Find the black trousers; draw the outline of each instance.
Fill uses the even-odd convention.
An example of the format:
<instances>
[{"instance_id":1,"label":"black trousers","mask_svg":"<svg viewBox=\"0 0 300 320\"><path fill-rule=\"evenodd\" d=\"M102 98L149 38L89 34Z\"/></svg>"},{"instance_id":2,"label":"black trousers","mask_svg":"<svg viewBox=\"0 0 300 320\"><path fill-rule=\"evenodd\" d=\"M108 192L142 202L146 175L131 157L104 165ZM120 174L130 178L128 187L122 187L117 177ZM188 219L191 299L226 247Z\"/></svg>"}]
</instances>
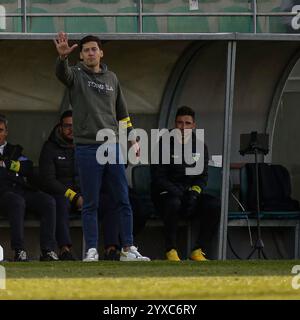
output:
<instances>
[{"instance_id":1,"label":"black trousers","mask_svg":"<svg viewBox=\"0 0 300 320\"><path fill-rule=\"evenodd\" d=\"M189 218L192 222L192 232L196 239L195 243L193 245L193 249L202 248L205 252L215 233L217 232L220 218L220 201L219 199L207 194L200 194L198 202L193 213ZM184 199L167 194L160 195L156 194L153 198L156 207L164 222L164 229L166 250L177 249L177 238L178 222L180 218L184 218L184 210L185 206Z\"/></svg>"},{"instance_id":2,"label":"black trousers","mask_svg":"<svg viewBox=\"0 0 300 320\"><path fill-rule=\"evenodd\" d=\"M110 199L109 194L105 193L101 193L100 198L100 211L99 217L103 223L104 229L103 227L104 245L106 247L113 246L120 247L120 228L117 222L119 217L117 211L116 204ZM72 207L70 201L63 195L52 195L56 202L56 237L57 243L60 248L64 246L72 247L72 243L70 233L69 221L70 219L70 214L77 212Z\"/></svg>"},{"instance_id":3,"label":"black trousers","mask_svg":"<svg viewBox=\"0 0 300 320\"><path fill-rule=\"evenodd\" d=\"M25 249L24 238L24 220L26 209L32 212L40 218L40 242L41 250L54 250L56 245L55 236L56 211L55 206L56 206L55 201L51 196L41 191L21 190L16 189L12 191L8 191L1 194L0 199L0 209L8 218L11 229L11 246L13 250Z\"/></svg>"},{"instance_id":4,"label":"black trousers","mask_svg":"<svg viewBox=\"0 0 300 320\"><path fill-rule=\"evenodd\" d=\"M70 201L63 195L52 195L56 202L56 228L55 233L58 246L59 247L67 246L70 247L72 246L71 235L70 237L69 218L70 214L72 211L72 209Z\"/></svg>"},{"instance_id":5,"label":"black trousers","mask_svg":"<svg viewBox=\"0 0 300 320\"><path fill-rule=\"evenodd\" d=\"M104 247L106 248L110 246L115 246L119 248L121 246L120 231L120 223L118 223L119 219L118 206L111 198L109 194L105 192L101 192L100 197L98 214L100 219L103 224L103 233Z\"/></svg>"}]
</instances>

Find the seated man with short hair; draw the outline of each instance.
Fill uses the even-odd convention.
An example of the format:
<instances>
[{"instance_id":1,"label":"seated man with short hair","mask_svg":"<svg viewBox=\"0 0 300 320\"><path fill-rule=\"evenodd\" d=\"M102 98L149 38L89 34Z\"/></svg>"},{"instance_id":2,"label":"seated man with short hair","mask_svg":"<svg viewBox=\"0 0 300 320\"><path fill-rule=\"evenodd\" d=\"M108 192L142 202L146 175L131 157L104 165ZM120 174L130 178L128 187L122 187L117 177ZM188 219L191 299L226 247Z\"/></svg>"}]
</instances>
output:
<instances>
[{"instance_id":1,"label":"seated man with short hair","mask_svg":"<svg viewBox=\"0 0 300 320\"><path fill-rule=\"evenodd\" d=\"M83 199L80 190L78 171L75 160L75 153L73 141L73 125L72 110L67 110L60 116L60 121L53 129L48 139L44 144L40 154L39 166L40 182L42 189L53 196L56 201L56 237L58 245L60 249L59 260L75 260L71 251L72 244L69 226L69 219L70 213L77 213L82 210ZM103 204L101 201L101 216L103 216L104 232L105 260L119 260L120 257L118 249L119 237L119 228L116 209L114 209L112 201L102 192L101 197Z\"/></svg>"},{"instance_id":2,"label":"seated man with short hair","mask_svg":"<svg viewBox=\"0 0 300 320\"><path fill-rule=\"evenodd\" d=\"M50 194L55 198L56 204L56 239L60 250L59 255L60 260L74 260L71 250L72 244L69 227L69 215L71 211L75 212L81 209L83 201L82 197L80 193L77 170L74 164L74 150L73 139L72 116L72 111L68 110L61 115L60 121L53 129L48 139L44 144L40 154L39 165L40 187L46 192Z\"/></svg>"},{"instance_id":3,"label":"seated man with short hair","mask_svg":"<svg viewBox=\"0 0 300 320\"><path fill-rule=\"evenodd\" d=\"M178 109L175 120L175 128L180 129L175 132L174 138L170 139L168 146L163 145L164 137L161 138L156 152L159 152L159 163L151 165L152 195L153 201L164 221L166 249L166 259L172 261L180 261L177 249L177 231L179 218L184 217L192 220L192 232L196 232L197 236L196 242L190 255L190 259L197 261L206 261L205 254L203 250L211 240L219 221L220 211L220 207L219 200L207 194L202 194L207 183L208 175L208 151L206 145L202 141L203 150L197 150L196 136L192 129L196 129L195 116L195 112L190 108L185 106ZM186 170L194 167L198 161L203 161L204 169L200 174L200 172L188 175ZM192 159L194 163L188 163L185 158L186 154ZM169 149L171 154L162 154ZM166 160L167 155L169 161L162 162ZM186 146L188 152L184 151Z\"/></svg>"},{"instance_id":4,"label":"seated man with short hair","mask_svg":"<svg viewBox=\"0 0 300 320\"><path fill-rule=\"evenodd\" d=\"M41 218L40 231L41 261L55 261L59 259L54 251L55 245L55 200L49 195L36 189L27 183L27 178L32 175L32 162L22 154L23 148L19 145L13 145L7 142L8 130L8 121L4 115L0 115L0 154L1 158L0 163L0 208L1 212L8 216L11 228L11 247L15 252L14 261L28 261L27 253L25 249L24 238L24 225L25 209L37 214Z\"/></svg>"}]
</instances>

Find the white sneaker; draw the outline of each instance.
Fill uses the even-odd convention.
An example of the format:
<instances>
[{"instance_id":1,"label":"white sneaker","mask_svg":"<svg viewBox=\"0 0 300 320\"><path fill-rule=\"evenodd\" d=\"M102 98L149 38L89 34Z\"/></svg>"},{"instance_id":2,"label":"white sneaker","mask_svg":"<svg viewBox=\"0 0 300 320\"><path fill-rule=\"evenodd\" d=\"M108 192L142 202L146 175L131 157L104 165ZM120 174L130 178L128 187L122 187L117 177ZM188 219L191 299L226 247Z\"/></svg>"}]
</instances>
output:
<instances>
[{"instance_id":1,"label":"white sneaker","mask_svg":"<svg viewBox=\"0 0 300 320\"><path fill-rule=\"evenodd\" d=\"M125 252L122 247L122 249L120 255L120 261L150 261L150 258L143 256L140 254L135 246L130 246L129 251Z\"/></svg>"},{"instance_id":2,"label":"white sneaker","mask_svg":"<svg viewBox=\"0 0 300 320\"><path fill-rule=\"evenodd\" d=\"M87 252L85 258L82 260L85 262L89 262L98 261L99 259L99 255L96 248L90 248Z\"/></svg>"}]
</instances>

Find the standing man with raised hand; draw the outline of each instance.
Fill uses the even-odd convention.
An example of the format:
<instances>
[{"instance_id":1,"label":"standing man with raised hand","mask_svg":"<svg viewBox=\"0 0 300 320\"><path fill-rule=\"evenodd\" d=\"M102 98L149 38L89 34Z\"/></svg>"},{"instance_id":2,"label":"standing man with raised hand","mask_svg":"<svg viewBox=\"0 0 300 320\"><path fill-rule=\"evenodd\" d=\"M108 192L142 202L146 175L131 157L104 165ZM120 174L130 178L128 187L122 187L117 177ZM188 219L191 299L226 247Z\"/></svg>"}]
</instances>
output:
<instances>
[{"instance_id":1,"label":"standing man with raised hand","mask_svg":"<svg viewBox=\"0 0 300 320\"><path fill-rule=\"evenodd\" d=\"M73 108L73 131L75 146L75 156L78 164L81 189L84 201L82 211L83 229L87 251L84 261L97 261L99 257L97 249L98 245L98 224L97 213L99 206L99 197L102 184L108 190L111 201L115 201L120 219L114 223L120 223L122 246L120 261L149 261L150 259L141 255L133 245L132 226L132 211L129 201L127 183L124 164L120 163L113 164L109 163L101 164L96 160L96 154L101 142L96 140L97 132L102 129L111 129L117 136L119 123L130 131L132 126L128 113L126 103L118 80L115 74L107 69L106 65L101 63L103 52L100 38L91 35L83 38L79 44L81 62L71 68L68 64L68 56L78 45L69 46L66 32L60 32L54 40L59 57L57 60L56 75L69 89L71 104ZM119 159L120 155L119 143L111 144L108 151L113 154L115 159ZM137 145L137 141L132 141L132 145Z\"/></svg>"}]
</instances>

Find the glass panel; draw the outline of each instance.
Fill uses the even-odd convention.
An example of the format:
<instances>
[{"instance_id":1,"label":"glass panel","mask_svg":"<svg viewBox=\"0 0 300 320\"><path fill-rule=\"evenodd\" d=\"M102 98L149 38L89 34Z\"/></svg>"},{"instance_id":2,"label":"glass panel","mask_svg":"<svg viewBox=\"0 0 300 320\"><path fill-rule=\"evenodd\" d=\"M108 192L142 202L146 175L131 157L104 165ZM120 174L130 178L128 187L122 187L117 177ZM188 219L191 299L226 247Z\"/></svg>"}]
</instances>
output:
<instances>
[{"instance_id":1,"label":"glass panel","mask_svg":"<svg viewBox=\"0 0 300 320\"><path fill-rule=\"evenodd\" d=\"M164 17L144 17L143 24L143 32L146 33L156 33L154 32L162 33L166 33L166 18Z\"/></svg>"},{"instance_id":2,"label":"glass panel","mask_svg":"<svg viewBox=\"0 0 300 320\"><path fill-rule=\"evenodd\" d=\"M217 11L229 14L231 13L236 14L231 16L229 15L218 18L218 23L219 25L218 32L234 32L249 33L253 32L253 24L252 9L250 1L238 0L234 0L232 3L224 2L223 6ZM244 14L248 13L250 15L238 15L239 13Z\"/></svg>"},{"instance_id":3,"label":"glass panel","mask_svg":"<svg viewBox=\"0 0 300 320\"><path fill-rule=\"evenodd\" d=\"M76 6L81 4L79 0L72 1L68 0L27 0L26 2L28 10L42 9L43 10L48 13L62 13L66 10L72 6Z\"/></svg>"},{"instance_id":4,"label":"glass panel","mask_svg":"<svg viewBox=\"0 0 300 320\"><path fill-rule=\"evenodd\" d=\"M6 17L4 24L2 20L0 23L0 33L3 32L16 32L16 30L14 30L13 19L12 17ZM20 17L19 19L21 19Z\"/></svg>"},{"instance_id":5,"label":"glass panel","mask_svg":"<svg viewBox=\"0 0 300 320\"><path fill-rule=\"evenodd\" d=\"M173 12L173 10L180 10L180 8L183 8L184 12L193 12L199 10L202 12L215 12L219 11L222 1L220 0L197 0L193 2L196 3L196 7L190 6L190 0L143 0L143 8L145 11L152 12L164 13L169 12Z\"/></svg>"},{"instance_id":6,"label":"glass panel","mask_svg":"<svg viewBox=\"0 0 300 320\"><path fill-rule=\"evenodd\" d=\"M174 33L178 32L182 33L195 32L209 33L213 32L217 32L218 28L217 21L215 17L161 17L145 16L143 24L143 33ZM138 30L138 22L137 18L127 18L130 19L128 23L117 23L116 28L116 32L138 32L133 30ZM121 18L115 18L118 20ZM197 24L194 22L197 21Z\"/></svg>"},{"instance_id":7,"label":"glass panel","mask_svg":"<svg viewBox=\"0 0 300 320\"><path fill-rule=\"evenodd\" d=\"M18 4L21 2L17 0L0 0L0 4L4 9L6 13L14 13L18 8Z\"/></svg>"},{"instance_id":8,"label":"glass panel","mask_svg":"<svg viewBox=\"0 0 300 320\"><path fill-rule=\"evenodd\" d=\"M273 10L281 5L281 3L285 2L287 0L267 0L261 1L263 0L257 0L257 11L260 12L272 12ZM288 0L289 3L290 0Z\"/></svg>"},{"instance_id":9,"label":"glass panel","mask_svg":"<svg viewBox=\"0 0 300 320\"><path fill-rule=\"evenodd\" d=\"M82 6L96 9L100 12L107 13L118 13L121 8L130 7L137 7L136 2L135 0L81 0L80 6ZM73 5L73 0L72 3Z\"/></svg>"},{"instance_id":10,"label":"glass panel","mask_svg":"<svg viewBox=\"0 0 300 320\"><path fill-rule=\"evenodd\" d=\"M119 2L121 0L81 0L81 2L90 3L104 4L109 5L114 4Z\"/></svg>"},{"instance_id":11,"label":"glass panel","mask_svg":"<svg viewBox=\"0 0 300 320\"><path fill-rule=\"evenodd\" d=\"M194 17L176 16L169 17L165 16L145 16L143 24L143 32L147 33L164 32L217 32L218 28L217 17L193 16ZM207 0L199 1L199 10L190 10L189 1L185 0L176 1L172 0L144 0L143 11L145 13L181 13L188 14L189 12L196 13L203 13L204 11L202 5L215 5L205 11L216 11L216 9L220 4L220 0ZM129 16L127 17L116 17L116 32L137 32L138 28L138 18L133 16ZM137 3L130 6L125 6L125 1L121 3L124 6L118 9L118 13L138 13ZM177 6L174 6L176 2Z\"/></svg>"},{"instance_id":12,"label":"glass panel","mask_svg":"<svg viewBox=\"0 0 300 320\"><path fill-rule=\"evenodd\" d=\"M178 33L200 32L206 33L210 31L208 22L208 18L205 16L169 16L167 25L168 25L168 32L173 33L180 32ZM178 7L171 10L169 11L171 12L182 13L186 13L190 12L187 6L181 6L183 7ZM194 12L204 12L199 9L197 10L192 11Z\"/></svg>"},{"instance_id":13,"label":"glass panel","mask_svg":"<svg viewBox=\"0 0 300 320\"><path fill-rule=\"evenodd\" d=\"M211 32L253 32L253 19L251 15L247 16L228 16L224 17L214 16L170 16L159 19L167 24L161 23L160 32L168 32L172 33L181 32L200 32L204 33ZM182 14L197 13L216 12L221 13L221 12L238 14L239 12L244 13L251 13L251 4L249 1L239 0L228 1L210 0L203 0L196 1L196 6L191 8L191 2L188 0L173 0L169 1L159 0L145 0L143 8L143 12L172 13L184 13ZM162 29L167 31L161 31Z\"/></svg>"},{"instance_id":14,"label":"glass panel","mask_svg":"<svg viewBox=\"0 0 300 320\"><path fill-rule=\"evenodd\" d=\"M130 33L134 32L138 32L138 17L136 16L127 16L129 17L123 16L125 17L121 16L120 17L116 17L116 32L126 32ZM156 33L160 32L158 24L157 17L151 16L145 16L143 20L143 32L148 33ZM120 9L119 9L118 13L138 13L137 7L135 4L134 6L128 7L124 7ZM144 10L144 12L149 12L145 10Z\"/></svg>"},{"instance_id":15,"label":"glass panel","mask_svg":"<svg viewBox=\"0 0 300 320\"><path fill-rule=\"evenodd\" d=\"M5 16L8 14L14 14L18 15L18 5L20 5L20 1L16 0L0 0L0 32L16 32L19 30L15 30L14 23L15 20L18 19L21 21L21 17L17 17Z\"/></svg>"},{"instance_id":16,"label":"glass panel","mask_svg":"<svg viewBox=\"0 0 300 320\"><path fill-rule=\"evenodd\" d=\"M70 1L68 0L27 0L27 5L39 4L40 6L40 4L47 5L54 5L64 3ZM75 0L74 2L76 2Z\"/></svg>"},{"instance_id":17,"label":"glass panel","mask_svg":"<svg viewBox=\"0 0 300 320\"><path fill-rule=\"evenodd\" d=\"M251 1L245 0L232 0L228 1L214 0L196 0L192 2L196 5L191 7L192 0L143 0L143 13L180 13L187 14L213 12L226 13L226 16L164 16L149 16L144 18L143 27L145 33L168 32L172 33L179 32L253 32L253 22ZM102 17L80 17L76 16L63 18L64 17L29 17L27 27L29 32L53 32L64 29L68 32L138 32L138 16ZM66 0L27 0L27 13L42 13L66 13L70 14L91 13L138 13L138 0ZM258 0L257 5L258 14L264 14L257 19L257 32L284 33L300 33L300 18L297 14L297 6L300 6L300 0ZM0 0L0 4L4 9L6 13L13 14L21 13L21 0ZM17 17L6 17L6 30L12 32L21 30L21 18ZM280 13L291 12L295 11L295 16L280 16ZM0 31L4 30L2 26L4 22L2 18L0 22ZM249 13L249 15L238 16L238 13ZM269 13L273 14L271 16L265 15ZM236 15L227 15L231 13Z\"/></svg>"},{"instance_id":18,"label":"glass panel","mask_svg":"<svg viewBox=\"0 0 300 320\"><path fill-rule=\"evenodd\" d=\"M271 13L273 16L262 16L259 18L260 22L263 26L262 32L279 33L300 33L300 15L297 14L300 10L300 0L269 0L268 2L258 3L257 7L258 9L258 13ZM285 13L288 12L293 12L296 14L292 16L280 16L281 13Z\"/></svg>"},{"instance_id":19,"label":"glass panel","mask_svg":"<svg viewBox=\"0 0 300 320\"><path fill-rule=\"evenodd\" d=\"M117 12L120 8L128 6L134 6L136 1L134 0L75 0L27 0L27 7L37 7L42 8L52 13L60 13L69 12L73 10L73 8L84 8L84 12L89 9L93 10L93 9L103 13L113 13Z\"/></svg>"},{"instance_id":20,"label":"glass panel","mask_svg":"<svg viewBox=\"0 0 300 320\"><path fill-rule=\"evenodd\" d=\"M257 32L268 33L289 33L289 31L285 23L284 24L284 19L283 17L275 16L262 16L258 17L259 26L261 26L261 30Z\"/></svg>"},{"instance_id":21,"label":"glass panel","mask_svg":"<svg viewBox=\"0 0 300 320\"><path fill-rule=\"evenodd\" d=\"M116 17L116 32L123 33L129 33L138 32L138 17L136 16L118 16L120 17ZM137 13L137 5L127 7L123 7L118 10L118 13Z\"/></svg>"},{"instance_id":22,"label":"glass panel","mask_svg":"<svg viewBox=\"0 0 300 320\"><path fill-rule=\"evenodd\" d=\"M56 32L56 28L54 26L54 18L52 17L34 17L28 16L27 19L27 32L32 33L54 33ZM22 32L22 17L17 17L17 16L11 18L12 22L11 23L11 32ZM27 13L30 14L30 13L41 14L48 13L44 9L31 7L27 9ZM22 12L20 7L19 9L17 9L15 13L17 14L21 14Z\"/></svg>"},{"instance_id":23,"label":"glass panel","mask_svg":"<svg viewBox=\"0 0 300 320\"><path fill-rule=\"evenodd\" d=\"M53 17L30 17L28 18L27 19L27 32L32 33L56 33L58 30L55 28L54 21Z\"/></svg>"},{"instance_id":24,"label":"glass panel","mask_svg":"<svg viewBox=\"0 0 300 320\"><path fill-rule=\"evenodd\" d=\"M76 16L72 17L64 17L64 31L71 33L88 33L107 32L107 26L106 21L104 17L96 17L98 16L91 17L85 16L81 17ZM74 7L66 11L68 13L100 13L95 9L83 7Z\"/></svg>"}]
</instances>

